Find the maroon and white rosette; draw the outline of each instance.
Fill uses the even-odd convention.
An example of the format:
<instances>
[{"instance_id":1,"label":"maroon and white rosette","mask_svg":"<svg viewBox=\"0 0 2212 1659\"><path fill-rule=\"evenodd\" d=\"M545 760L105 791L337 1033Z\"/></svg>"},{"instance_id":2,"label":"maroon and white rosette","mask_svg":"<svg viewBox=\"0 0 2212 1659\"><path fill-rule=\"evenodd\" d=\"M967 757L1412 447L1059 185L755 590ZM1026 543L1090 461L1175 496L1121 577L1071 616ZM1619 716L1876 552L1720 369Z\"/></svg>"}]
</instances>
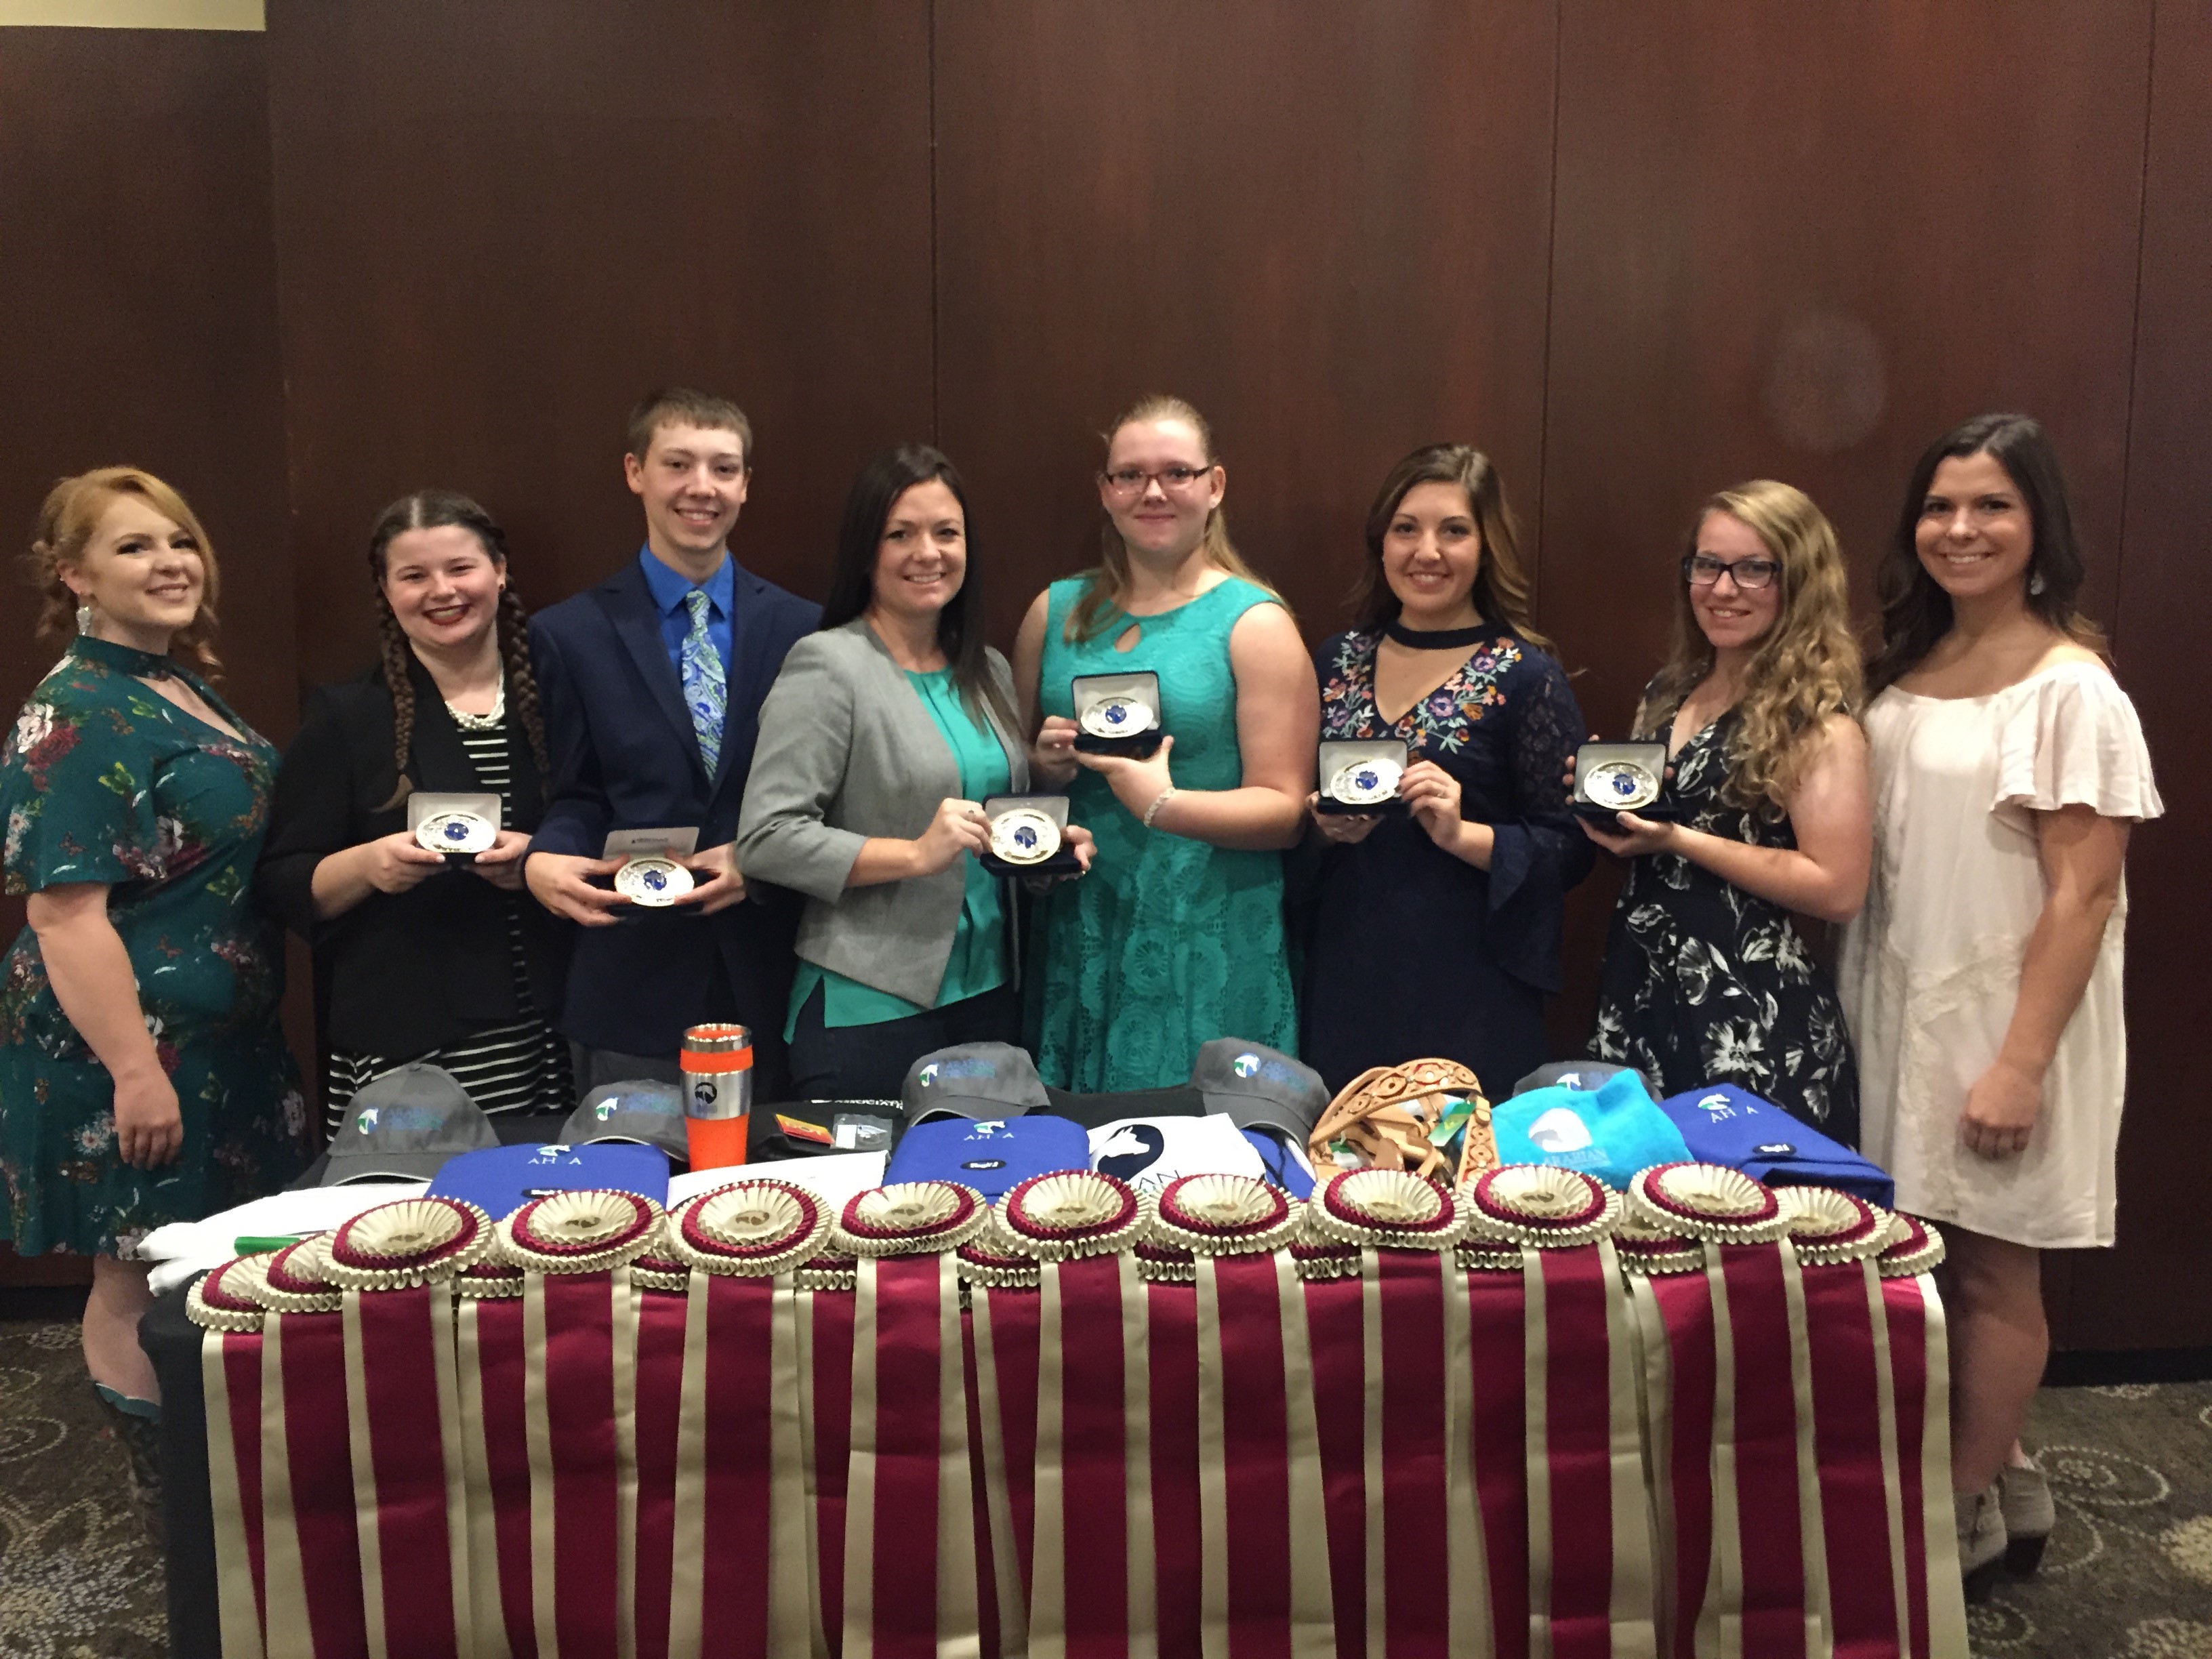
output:
<instances>
[{"instance_id":1,"label":"maroon and white rosette","mask_svg":"<svg viewBox=\"0 0 2212 1659\"><path fill-rule=\"evenodd\" d=\"M1851 1194L1816 1187L1777 1188L1796 1254L1808 1353L1799 1427L1799 1478L1809 1533L1821 1546L1808 1554L1808 1575L1838 1652L1878 1652L1898 1640L1897 1579L1890 1551L1867 1547L1867 1540L1892 1536L1887 1486L1894 1430L1886 1432L1880 1404L1881 1384L1875 1333L1881 1283L1872 1260L1888 1242L1894 1222L1889 1212Z\"/></svg>"},{"instance_id":2,"label":"maroon and white rosette","mask_svg":"<svg viewBox=\"0 0 2212 1659\"><path fill-rule=\"evenodd\" d=\"M744 1179L694 1197L669 1213L664 1249L690 1268L672 1456L674 1487L665 1577L659 1574L656 1528L641 1530L640 1616L659 1630L658 1609L665 1605L667 1651L751 1656L806 1651L816 1618L813 1552L806 1473L797 1268L817 1254L833 1224L827 1207L814 1193L774 1179ZM659 1399L661 1383L641 1374L640 1399ZM739 1576L720 1569L731 1561L748 1564Z\"/></svg>"},{"instance_id":3,"label":"maroon and white rosette","mask_svg":"<svg viewBox=\"0 0 2212 1659\"><path fill-rule=\"evenodd\" d=\"M559 1276L606 1273L626 1265L659 1245L662 1208L643 1195L612 1188L562 1190L529 1201L495 1224L496 1248L501 1259L529 1273Z\"/></svg>"},{"instance_id":4,"label":"maroon and white rosette","mask_svg":"<svg viewBox=\"0 0 2212 1659\"><path fill-rule=\"evenodd\" d=\"M523 1305L525 1427L530 1468L530 1577L532 1623L538 1651L630 1651L635 1640L637 1471L635 1434L637 1302L629 1278L629 1263L663 1245L661 1206L642 1195L610 1188L559 1191L527 1202L496 1224L496 1252L526 1273Z\"/></svg>"},{"instance_id":5,"label":"maroon and white rosette","mask_svg":"<svg viewBox=\"0 0 2212 1659\"><path fill-rule=\"evenodd\" d=\"M1931 1224L1900 1212L1894 1214L1890 1236L1877 1257L1877 1270L1883 1278L1911 1278L1932 1273L1944 1261L1946 1248L1941 1233Z\"/></svg>"},{"instance_id":6,"label":"maroon and white rosette","mask_svg":"<svg viewBox=\"0 0 2212 1659\"><path fill-rule=\"evenodd\" d=\"M1880 1255L1891 1237L1893 1221L1891 1212L1854 1194L1825 1187L1785 1186L1772 1188L1800 1262L1808 1266L1842 1265Z\"/></svg>"},{"instance_id":7,"label":"maroon and white rosette","mask_svg":"<svg viewBox=\"0 0 2212 1659\"><path fill-rule=\"evenodd\" d=\"M933 1180L894 1184L862 1192L847 1202L828 1240L830 1249L858 1258L884 1258L951 1252L981 1231L988 1220L988 1209L980 1194L969 1188L951 1182Z\"/></svg>"},{"instance_id":8,"label":"maroon and white rosette","mask_svg":"<svg viewBox=\"0 0 2212 1659\"><path fill-rule=\"evenodd\" d=\"M1373 1169L1339 1172L1324 1180L1305 1203L1302 1219L1304 1238L1317 1243L1336 1243L1361 1248L1431 1251L1451 1250L1468 1230L1470 1218L1452 1194L1411 1171Z\"/></svg>"},{"instance_id":9,"label":"maroon and white rosette","mask_svg":"<svg viewBox=\"0 0 2212 1659\"><path fill-rule=\"evenodd\" d=\"M1041 1282L1042 1264L1038 1257L1018 1249L1004 1228L995 1210L985 1227L956 1251L956 1270L962 1285L971 1287L1036 1290Z\"/></svg>"},{"instance_id":10,"label":"maroon and white rosette","mask_svg":"<svg viewBox=\"0 0 2212 1659\"><path fill-rule=\"evenodd\" d=\"M263 1285L256 1293L270 1311L283 1313L336 1313L343 1303L343 1290L326 1273L330 1234L320 1232L276 1251L263 1273Z\"/></svg>"},{"instance_id":11,"label":"maroon and white rosette","mask_svg":"<svg viewBox=\"0 0 2212 1659\"><path fill-rule=\"evenodd\" d=\"M681 1297L687 1293L692 1272L691 1265L666 1250L665 1237L661 1244L635 1259L629 1265L631 1283L635 1290Z\"/></svg>"},{"instance_id":12,"label":"maroon and white rosette","mask_svg":"<svg viewBox=\"0 0 2212 1659\"><path fill-rule=\"evenodd\" d=\"M1312 1360L1301 1285L1288 1248L1300 1234L1302 1206L1256 1177L1206 1173L1176 1179L1163 1188L1144 1238L1147 1243L1191 1252L1195 1259L1195 1334L1200 1565L1199 1617L1206 1652L1229 1652L1234 1632L1265 1627L1292 1651L1326 1650L1335 1639L1325 1529L1299 1522L1321 1512L1323 1486L1314 1405ZM1162 1635L1172 1634L1175 1616L1163 1608ZM1163 1579L1163 1602L1182 1600ZM1154 1297L1173 1286L1154 1285Z\"/></svg>"},{"instance_id":13,"label":"maroon and white rosette","mask_svg":"<svg viewBox=\"0 0 2212 1659\"><path fill-rule=\"evenodd\" d=\"M1151 1526L1151 1454L1147 1431L1150 1381L1145 1291L1127 1249L1146 1221L1149 1206L1130 1186L1106 1174L1071 1170L1035 1176L1015 1186L1000 1206L998 1223L1012 1247L1043 1263L1040 1291L1031 1575L1027 1626L1033 1650L1060 1652L1096 1642L1103 1651L1150 1650L1155 1644L1154 1544Z\"/></svg>"},{"instance_id":14,"label":"maroon and white rosette","mask_svg":"<svg viewBox=\"0 0 2212 1659\"><path fill-rule=\"evenodd\" d=\"M1621 1215L1621 1197L1595 1178L1578 1171L1544 1165L1516 1164L1492 1169L1461 1192L1466 1213L1466 1236L1470 1248L1568 1249L1593 1243L1612 1233Z\"/></svg>"},{"instance_id":15,"label":"maroon and white rosette","mask_svg":"<svg viewBox=\"0 0 2212 1659\"><path fill-rule=\"evenodd\" d=\"M340 1285L353 1484L360 1515L361 1584L371 1650L459 1658L475 1649L465 1438L454 1344L451 1280L489 1249L489 1222L482 1210L459 1200L424 1195L376 1206L354 1218L329 1236L319 1265L324 1276Z\"/></svg>"},{"instance_id":16,"label":"maroon and white rosette","mask_svg":"<svg viewBox=\"0 0 2212 1659\"><path fill-rule=\"evenodd\" d=\"M980 1642L975 1502L971 1478L960 1301L954 1252L983 1229L989 1213L979 1193L956 1182L931 1181L900 1183L861 1193L848 1201L830 1236L831 1248L859 1257L851 1375L850 1441L843 1542L842 1642L845 1654L884 1659L974 1650Z\"/></svg>"},{"instance_id":17,"label":"maroon and white rosette","mask_svg":"<svg viewBox=\"0 0 2212 1659\"><path fill-rule=\"evenodd\" d=\"M386 1291L449 1280L488 1255L492 1246L491 1222L484 1212L474 1205L453 1198L422 1195L377 1206L347 1221L329 1236L322 1266L323 1275L343 1290Z\"/></svg>"},{"instance_id":18,"label":"maroon and white rosette","mask_svg":"<svg viewBox=\"0 0 2212 1659\"><path fill-rule=\"evenodd\" d=\"M710 1274L764 1278L791 1271L816 1255L833 1225L829 1210L816 1195L793 1185L770 1180L746 1180L711 1190L680 1205L668 1216L665 1249L678 1261Z\"/></svg>"},{"instance_id":19,"label":"maroon and white rosette","mask_svg":"<svg viewBox=\"0 0 2212 1659\"><path fill-rule=\"evenodd\" d=\"M1114 1254L1128 1249L1144 1228L1151 1206L1132 1188L1111 1175L1085 1171L1058 1171L1029 1177L1008 1192L999 1208L996 1222L1004 1237L1014 1250L1043 1263Z\"/></svg>"},{"instance_id":20,"label":"maroon and white rosette","mask_svg":"<svg viewBox=\"0 0 2212 1659\"><path fill-rule=\"evenodd\" d=\"M1964 1650L1965 1610L1949 1502L1949 1381L1946 1313L1932 1272L1943 1261L1944 1243L1936 1226L1899 1212L1885 1249L1875 1260L1880 1302L1874 1332L1880 1407L1887 1436L1896 1449L1894 1462L1885 1469L1885 1503L1902 1545L1893 1554L1902 1577L1897 1644L1907 1654Z\"/></svg>"},{"instance_id":21,"label":"maroon and white rosette","mask_svg":"<svg viewBox=\"0 0 2212 1659\"><path fill-rule=\"evenodd\" d=\"M1656 1226L1632 1211L1624 1213L1612 1237L1621 1267L1628 1273L1644 1277L1702 1272L1705 1264L1702 1242L1670 1227Z\"/></svg>"},{"instance_id":22,"label":"maroon and white rosette","mask_svg":"<svg viewBox=\"0 0 2212 1659\"><path fill-rule=\"evenodd\" d=\"M1674 1632L1741 1629L1746 1651L1800 1652L1818 1638L1825 1613L1825 1570L1809 1427L1810 1386L1802 1283L1796 1250L1788 1242L1790 1222L1776 1192L1739 1170L1713 1164L1680 1163L1646 1169L1632 1179L1628 1194L1632 1212L1647 1224L1700 1241L1705 1257L1706 1313L1684 1329L1685 1340L1706 1340L1696 1326L1709 1319L1711 1349L1710 1517L1702 1528L1676 1498ZM1681 1553L1711 1540L1704 1590L1681 1568ZM1702 1388L1694 1403L1678 1392L1674 1402L1676 1444L1683 1441L1685 1405L1703 1413ZM1692 1376L1702 1373L1703 1353L1685 1354ZM1695 1480L1677 1458L1674 1468L1694 1489Z\"/></svg>"},{"instance_id":23,"label":"maroon and white rosette","mask_svg":"<svg viewBox=\"0 0 2212 1659\"><path fill-rule=\"evenodd\" d=\"M195 1283L186 1297L186 1316L204 1331L201 1352L219 1626L225 1652L258 1659L263 1649L266 1589L262 1503L262 1332L268 1313L254 1295L264 1279L270 1253L240 1258L216 1267Z\"/></svg>"},{"instance_id":24,"label":"maroon and white rosette","mask_svg":"<svg viewBox=\"0 0 2212 1659\"><path fill-rule=\"evenodd\" d=\"M1299 1234L1302 1208L1278 1188L1256 1177L1227 1174L1200 1174L1172 1180L1159 1194L1153 1213L1140 1236L1146 1243L1188 1251L1196 1258L1268 1254L1288 1246Z\"/></svg>"},{"instance_id":25,"label":"maroon and white rosette","mask_svg":"<svg viewBox=\"0 0 2212 1659\"><path fill-rule=\"evenodd\" d=\"M275 1252L253 1292L270 1310L261 1344L261 1502L264 1559L266 1628L317 1654L365 1652L369 1632L349 1387L349 1340L341 1310L347 1298L324 1273L329 1234L319 1234ZM362 1494L373 1522L374 1487L368 1485ZM381 1601L375 1609L381 1635Z\"/></svg>"},{"instance_id":26,"label":"maroon and white rosette","mask_svg":"<svg viewBox=\"0 0 2212 1659\"><path fill-rule=\"evenodd\" d=\"M1741 1170L1709 1164L1678 1163L1646 1168L1632 1178L1628 1193L1628 1206L1646 1224L1717 1244L1743 1245L1770 1243L1787 1235L1790 1226L1775 1192Z\"/></svg>"},{"instance_id":27,"label":"maroon and white rosette","mask_svg":"<svg viewBox=\"0 0 2212 1659\"><path fill-rule=\"evenodd\" d=\"M1553 1651L1648 1650L1653 1643L1651 1534L1644 1483L1634 1312L1611 1239L1624 1213L1620 1195L1583 1172L1542 1165L1507 1165L1487 1172L1462 1192L1470 1211L1469 1240L1520 1248L1522 1257L1523 1452L1528 1547L1526 1567L1530 1629L1547 1632ZM1492 1586L1501 1585L1497 1553L1492 1550Z\"/></svg>"},{"instance_id":28,"label":"maroon and white rosette","mask_svg":"<svg viewBox=\"0 0 2212 1659\"><path fill-rule=\"evenodd\" d=\"M260 1332L269 1312L261 1297L266 1283L266 1269L275 1253L266 1252L231 1260L212 1269L195 1282L186 1297L185 1313L191 1322L207 1331L231 1333Z\"/></svg>"}]
</instances>

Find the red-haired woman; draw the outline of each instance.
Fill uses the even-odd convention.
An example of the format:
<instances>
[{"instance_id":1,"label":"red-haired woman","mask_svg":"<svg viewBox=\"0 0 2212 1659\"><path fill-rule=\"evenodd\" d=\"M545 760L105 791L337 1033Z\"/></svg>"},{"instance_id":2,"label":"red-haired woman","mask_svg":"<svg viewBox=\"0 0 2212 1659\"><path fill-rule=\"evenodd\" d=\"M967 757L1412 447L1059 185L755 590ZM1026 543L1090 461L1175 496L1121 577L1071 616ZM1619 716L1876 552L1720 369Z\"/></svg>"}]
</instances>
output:
<instances>
[{"instance_id":1,"label":"red-haired woman","mask_svg":"<svg viewBox=\"0 0 2212 1659\"><path fill-rule=\"evenodd\" d=\"M28 923L0 968L0 1234L24 1255L63 1249L93 1255L95 1276L82 1327L88 1370L131 1455L142 1510L156 1516L155 1380L136 1332L148 1298L144 1268L119 1257L143 1234L167 1221L197 1219L284 1185L303 1164L304 1110L276 1017L282 987L281 939L252 905L252 874L263 837L276 754L211 688L217 567L204 529L173 489L137 469L108 467L62 481L46 499L30 562L45 600L41 634L78 630L61 660L31 694L0 753L6 891L27 896Z\"/></svg>"},{"instance_id":2,"label":"red-haired woman","mask_svg":"<svg viewBox=\"0 0 2212 1659\"><path fill-rule=\"evenodd\" d=\"M503 533L482 506L454 492L425 489L392 504L372 529L368 555L381 628L381 660L362 676L314 692L283 763L258 882L264 903L314 945L319 1021L327 1059L325 1119L335 1130L358 1088L382 1070L425 1060L449 1070L483 1110L565 1109L571 1103L568 1056L546 1018L556 1001L566 927L522 894L519 860L541 816L548 761L528 652L526 614L511 583ZM502 811L494 845L454 872L407 830L407 799L416 792L497 794Z\"/></svg>"}]
</instances>

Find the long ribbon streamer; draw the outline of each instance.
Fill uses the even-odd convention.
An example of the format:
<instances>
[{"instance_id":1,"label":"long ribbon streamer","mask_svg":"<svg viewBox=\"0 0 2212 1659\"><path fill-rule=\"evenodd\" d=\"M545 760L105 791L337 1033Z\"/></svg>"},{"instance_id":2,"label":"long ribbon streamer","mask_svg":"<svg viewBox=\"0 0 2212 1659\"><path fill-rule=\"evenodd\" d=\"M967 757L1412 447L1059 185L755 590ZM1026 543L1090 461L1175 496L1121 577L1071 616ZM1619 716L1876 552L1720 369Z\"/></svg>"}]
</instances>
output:
<instances>
[{"instance_id":1,"label":"long ribbon streamer","mask_svg":"<svg viewBox=\"0 0 2212 1659\"><path fill-rule=\"evenodd\" d=\"M988 1575L996 1615L988 1633L1000 1655L1024 1655L1029 1651L1028 1609L1033 1508L1030 1483L1035 1458L1039 1291L1030 1288L981 1287L973 1294L971 1333L975 1377L975 1425L982 1466L983 1502L990 1550Z\"/></svg>"},{"instance_id":2,"label":"long ribbon streamer","mask_svg":"<svg viewBox=\"0 0 2212 1659\"><path fill-rule=\"evenodd\" d=\"M1868 1285L1878 1276L1871 1260L1802 1268L1820 1500L1834 1653L1838 1659L1894 1659L1899 1651L1892 1558L1887 1550L1869 1547L1870 1540L1888 1536L1879 1376Z\"/></svg>"},{"instance_id":3,"label":"long ribbon streamer","mask_svg":"<svg viewBox=\"0 0 2212 1659\"><path fill-rule=\"evenodd\" d=\"M636 1291L635 1418L636 1512L635 1621L637 1659L665 1659L670 1651L676 1532L676 1495L681 1466L678 1444L689 1312L689 1297L675 1291L642 1286Z\"/></svg>"},{"instance_id":4,"label":"long ribbon streamer","mask_svg":"<svg viewBox=\"0 0 2212 1659\"><path fill-rule=\"evenodd\" d=\"M202 1337L201 1357L210 1472L210 1493L216 1566L218 1621L224 1651L234 1659L262 1659L266 1591L263 1522L261 1411L263 1335L257 1332L208 1330Z\"/></svg>"},{"instance_id":5,"label":"long ribbon streamer","mask_svg":"<svg viewBox=\"0 0 2212 1659\"><path fill-rule=\"evenodd\" d=\"M452 1292L447 1284L385 1291L346 1291L342 1309L347 1408L361 1553L362 1601L372 1659L456 1659L474 1650L466 1527L466 1486L460 1450L459 1389L452 1344Z\"/></svg>"},{"instance_id":6,"label":"long ribbon streamer","mask_svg":"<svg viewBox=\"0 0 2212 1659\"><path fill-rule=\"evenodd\" d=\"M1470 1449L1491 1595L1489 1642L1501 1659L1527 1659L1532 1651L1531 1540L1534 1531L1526 1453L1527 1264L1520 1273L1476 1269L1467 1273L1468 1347L1472 1388Z\"/></svg>"},{"instance_id":7,"label":"long ribbon streamer","mask_svg":"<svg viewBox=\"0 0 2212 1659\"><path fill-rule=\"evenodd\" d=\"M1146 1285L1150 1372L1150 1431L1158 1643L1161 1659L1200 1659L1204 1649L1204 1506L1201 1480L1200 1370L1197 1288L1192 1283L1156 1282Z\"/></svg>"}]
</instances>

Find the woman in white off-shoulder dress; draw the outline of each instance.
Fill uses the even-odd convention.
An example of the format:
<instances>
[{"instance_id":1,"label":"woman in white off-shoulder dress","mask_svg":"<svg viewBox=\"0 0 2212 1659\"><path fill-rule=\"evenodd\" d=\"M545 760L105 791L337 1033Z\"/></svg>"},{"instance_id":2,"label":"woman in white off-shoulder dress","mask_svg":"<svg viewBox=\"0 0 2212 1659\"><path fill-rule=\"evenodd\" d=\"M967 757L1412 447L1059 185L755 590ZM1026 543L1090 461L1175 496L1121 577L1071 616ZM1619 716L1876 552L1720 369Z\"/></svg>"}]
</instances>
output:
<instances>
[{"instance_id":1,"label":"woman in white off-shoulder dress","mask_svg":"<svg viewBox=\"0 0 2212 1659\"><path fill-rule=\"evenodd\" d=\"M1942 1224L1948 1242L1954 1467L1962 1566L1979 1589L2010 1548L2015 1569L2032 1569L2050 1526L2047 1492L2016 1440L2048 1354L2039 1252L2113 1243L2114 1158L2126 1074L2121 960L2126 902L2122 866L2130 827L2161 811L2137 717L2100 655L2101 635L2073 606L2083 577L2062 476L2045 434L2026 416L1992 415L1966 423L1922 457L1883 574L1883 643L1868 673L1875 858L1866 908L1846 933L1838 987L1859 1048L1863 1150L1895 1176L1899 1207Z\"/></svg>"}]
</instances>

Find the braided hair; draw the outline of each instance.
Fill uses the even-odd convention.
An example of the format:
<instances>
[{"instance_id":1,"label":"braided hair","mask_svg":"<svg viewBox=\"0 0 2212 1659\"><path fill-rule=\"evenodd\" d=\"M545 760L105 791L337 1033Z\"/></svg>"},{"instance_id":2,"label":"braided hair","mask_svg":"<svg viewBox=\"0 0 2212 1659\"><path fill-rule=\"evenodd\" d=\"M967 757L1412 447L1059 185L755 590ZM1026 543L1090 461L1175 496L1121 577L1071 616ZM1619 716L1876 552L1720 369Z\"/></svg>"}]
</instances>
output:
<instances>
[{"instance_id":1,"label":"braided hair","mask_svg":"<svg viewBox=\"0 0 2212 1659\"><path fill-rule=\"evenodd\" d=\"M368 560L379 620L381 667L394 711L394 764L400 779L392 805L405 797L416 695L410 674L412 648L383 591L389 544L402 532L452 526L465 529L476 537L494 564L504 572L509 563L504 532L483 506L459 492L433 489L418 490L392 503L380 514L371 532ZM505 679L509 715L521 723L542 778L550 776L550 768L539 698L528 650L527 613L510 578L500 594L495 611L496 641Z\"/></svg>"}]
</instances>

